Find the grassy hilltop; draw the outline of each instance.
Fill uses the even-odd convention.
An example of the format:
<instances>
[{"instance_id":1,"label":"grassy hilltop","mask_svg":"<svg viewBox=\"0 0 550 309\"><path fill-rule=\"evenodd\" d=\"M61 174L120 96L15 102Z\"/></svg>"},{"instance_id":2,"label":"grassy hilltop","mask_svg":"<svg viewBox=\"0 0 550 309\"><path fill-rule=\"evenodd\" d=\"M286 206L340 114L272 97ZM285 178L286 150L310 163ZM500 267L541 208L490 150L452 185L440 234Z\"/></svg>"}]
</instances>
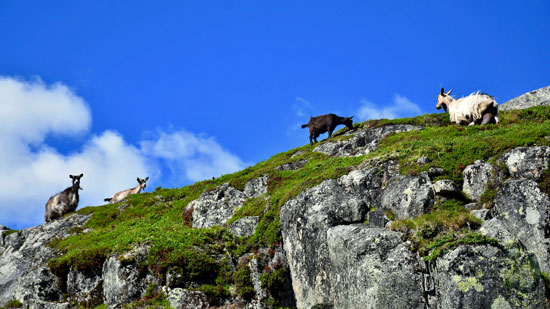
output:
<instances>
[{"instance_id":1,"label":"grassy hilltop","mask_svg":"<svg viewBox=\"0 0 550 309\"><path fill-rule=\"evenodd\" d=\"M142 267L149 268L157 278L163 278L169 269L177 269L185 280L196 282L196 289L216 297L228 296L232 288L245 298L253 295L248 267L232 269L227 259L220 261L212 256L229 255L235 258L258 249L281 246L279 211L284 204L301 192L326 180L344 175L361 163L378 158L398 160L401 174L414 175L433 167L441 167L445 172L439 179L452 179L460 188L463 181L462 169L480 159L495 163L495 159L507 150L521 146L550 145L550 107L535 107L529 109L500 112L501 124L497 125L462 127L449 124L448 114L433 114L394 120L373 120L356 124L357 128L372 128L392 124L411 124L425 126L424 130L395 134L383 139L378 150L364 156L338 158L311 151L315 147L303 146L287 151L239 172L176 189L157 188L154 192L132 195L124 202L80 209L79 214L93 214L84 229L65 239L49 243L62 254L49 262L49 266L58 277L63 278L71 270L100 271L104 261L113 252L122 253L138 245L149 245L148 261ZM392 228L403 231L413 242L415 250L427 260L436 258L446 250L461 243L496 242L475 232L480 222L463 207L467 200L459 198L436 205L433 212L415 219L394 221ZM247 181L265 174L269 175L267 199L263 197L248 199L228 223L245 216L260 216L260 221L254 235L240 238L234 236L224 227L200 229L192 228L192 214L183 210L188 203L196 199L204 192L225 182L242 191ZM275 291L283 283L285 269L275 269L262 275L262 285ZM277 171L274 167L304 159L309 160L303 168L293 171ZM145 302L167 303L161 295L151 295ZM429 157L433 162L419 166L415 161L423 155ZM495 192L488 190L483 198L490 203ZM118 207L128 204L122 213ZM348 136L338 136L333 139L342 139ZM304 142L308 138L304 132Z\"/></svg>"}]
</instances>

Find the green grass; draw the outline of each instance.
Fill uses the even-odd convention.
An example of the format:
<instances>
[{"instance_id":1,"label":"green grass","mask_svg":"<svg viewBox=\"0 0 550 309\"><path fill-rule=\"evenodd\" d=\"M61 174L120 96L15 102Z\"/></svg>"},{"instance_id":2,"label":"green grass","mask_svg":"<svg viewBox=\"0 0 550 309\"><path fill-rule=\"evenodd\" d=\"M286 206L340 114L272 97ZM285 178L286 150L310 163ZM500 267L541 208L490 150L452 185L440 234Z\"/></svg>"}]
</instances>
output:
<instances>
[{"instance_id":1,"label":"green grass","mask_svg":"<svg viewBox=\"0 0 550 309\"><path fill-rule=\"evenodd\" d=\"M499 113L502 122L498 125L462 127L454 125L440 126L428 126L424 130L392 135L381 141L380 149L368 155L368 158L385 155L393 157L399 161L401 173L406 174L416 174L422 171L426 171L431 167L442 167L446 174L440 178L452 179L457 185L461 186L463 181L463 169L477 160L484 160L494 163L497 158L506 151L516 147L538 145L550 145L550 141L543 137L550 135L550 107L535 107L526 110L503 112ZM429 164L421 165L416 164L416 160L426 155L433 161ZM419 123L421 118L436 117L433 115L425 115L410 119L406 122ZM396 120L390 122L400 122Z\"/></svg>"},{"instance_id":2,"label":"green grass","mask_svg":"<svg viewBox=\"0 0 550 309\"><path fill-rule=\"evenodd\" d=\"M12 300L6 304L3 308L22 308L24 304L19 301L15 299Z\"/></svg>"},{"instance_id":3,"label":"green grass","mask_svg":"<svg viewBox=\"0 0 550 309\"><path fill-rule=\"evenodd\" d=\"M91 230L84 234L76 230L74 235L62 240L56 239L49 245L60 251L60 256L49 261L50 268L60 279L61 286L70 269L92 272L100 271L102 263L112 253L122 253L137 245L143 245L149 248L146 266L161 280L169 270L179 270L186 280L196 283L196 288L214 297L226 297L230 286L241 286L243 295L247 295L248 282L244 271L234 276L229 269L228 260L217 260L212 257L231 255L235 258L259 248L281 244L279 213L282 206L301 192L318 184L327 179L333 179L346 174L354 167L366 160L377 160L382 157L398 159L402 174L416 174L433 166L444 168L445 174L441 178L451 179L460 186L463 178L462 169L477 159L492 161L506 150L519 146L550 145L550 141L543 137L550 135L550 107L537 107L526 110L500 113L501 125L466 127L450 125L446 114L434 114L402 119L370 121L354 125L358 127L378 127L391 124L412 124L426 126L425 130L394 134L381 141L379 149L365 156L346 158L333 158L312 151L313 147L307 145L285 152L238 172L177 189L158 188L153 192L130 196L128 200L121 203L80 209L77 213L93 215L83 228ZM266 174L269 176L268 194L264 197L250 199L234 214L229 223L245 216L258 216L260 220L254 235L240 238L234 236L224 227L201 229L191 228L191 212L184 213L184 208L203 193L227 182L242 191L248 181ZM470 233L479 222L464 209L460 201L437 206L433 212L412 220L394 222L394 229L406 231L418 244L416 248L428 257L437 250L441 253L458 244L472 240L490 242ZM275 171L276 166L304 159L309 161L304 167L295 171ZM433 162L419 167L415 162L420 156L428 156ZM129 204L122 213L118 209L122 204ZM437 239L437 245L432 244Z\"/></svg>"}]
</instances>

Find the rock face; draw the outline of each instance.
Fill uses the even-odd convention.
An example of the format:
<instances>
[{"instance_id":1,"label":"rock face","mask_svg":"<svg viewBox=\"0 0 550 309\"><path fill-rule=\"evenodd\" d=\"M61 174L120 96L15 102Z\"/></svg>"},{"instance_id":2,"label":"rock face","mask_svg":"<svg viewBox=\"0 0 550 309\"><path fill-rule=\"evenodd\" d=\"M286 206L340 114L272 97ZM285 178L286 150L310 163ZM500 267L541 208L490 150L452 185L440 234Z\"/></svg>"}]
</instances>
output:
<instances>
[{"instance_id":1,"label":"rock face","mask_svg":"<svg viewBox=\"0 0 550 309\"><path fill-rule=\"evenodd\" d=\"M474 200L478 200L481 196L487 189L490 183L494 181L496 175L496 171L494 167L490 164L484 162L480 160L476 160L473 165L469 165L463 170L464 177L463 192L467 195Z\"/></svg>"},{"instance_id":2,"label":"rock face","mask_svg":"<svg viewBox=\"0 0 550 309\"><path fill-rule=\"evenodd\" d=\"M397 219L414 218L422 214L429 212L434 203L434 192L431 181L427 173L423 173L419 176L397 176L392 178L381 195L381 207L386 210L391 210L395 215Z\"/></svg>"},{"instance_id":3,"label":"rock face","mask_svg":"<svg viewBox=\"0 0 550 309\"><path fill-rule=\"evenodd\" d=\"M250 236L254 234L257 225L259 221L259 217L257 216L248 216L250 217L245 217L241 218L230 224L229 224L228 228L230 232L239 237L246 236Z\"/></svg>"},{"instance_id":4,"label":"rock face","mask_svg":"<svg viewBox=\"0 0 550 309\"><path fill-rule=\"evenodd\" d=\"M337 226L327 230L327 238L330 260L333 266L330 271L331 285L331 291L335 308L423 308L425 303L422 282L423 278L422 273L418 271L421 267L417 258L411 253L410 249L401 239L401 233L375 228L370 228L362 225Z\"/></svg>"},{"instance_id":5,"label":"rock face","mask_svg":"<svg viewBox=\"0 0 550 309\"><path fill-rule=\"evenodd\" d=\"M377 149L379 145L379 141L390 134L424 129L423 127L410 125L390 125L372 129L362 129L356 132L352 131L346 133L345 135L353 136L348 140L342 140L334 142L329 140L321 144L314 149L314 151L323 153L328 155L341 157L365 155Z\"/></svg>"},{"instance_id":6,"label":"rock face","mask_svg":"<svg viewBox=\"0 0 550 309\"><path fill-rule=\"evenodd\" d=\"M35 227L12 233L4 237L3 247L0 248L0 305L5 304L13 299L17 299L26 303L59 301L62 297L62 291L57 284L57 278L46 265L48 260L55 256L55 252L48 245L53 239L63 239L70 235L70 231L76 227L81 227L90 217L74 214L65 218Z\"/></svg>"},{"instance_id":7,"label":"rock face","mask_svg":"<svg viewBox=\"0 0 550 309\"><path fill-rule=\"evenodd\" d=\"M193 207L193 227L200 228L206 228L218 225L223 225L231 218L235 210L241 206L245 201L247 197L246 194L232 187L228 184L224 184L211 191L204 193L196 200L190 203L188 207Z\"/></svg>"},{"instance_id":8,"label":"rock face","mask_svg":"<svg viewBox=\"0 0 550 309\"><path fill-rule=\"evenodd\" d=\"M297 170L303 167L307 164L308 160L304 160L306 159L302 160L295 161L291 163L286 163L276 167L275 170L281 171L286 170Z\"/></svg>"},{"instance_id":9,"label":"rock face","mask_svg":"<svg viewBox=\"0 0 550 309\"><path fill-rule=\"evenodd\" d=\"M123 304L139 298L145 294L147 286L151 283L157 283L152 275L148 273L146 269L140 269L140 264L146 260L148 250L144 247L138 247L131 251L126 253L120 257L115 254L109 257L103 266L103 287L105 302L110 305Z\"/></svg>"},{"instance_id":10,"label":"rock face","mask_svg":"<svg viewBox=\"0 0 550 309\"><path fill-rule=\"evenodd\" d=\"M441 308L546 308L546 303L544 285L540 274L537 269L533 268L528 255L518 250L504 250L491 246L461 246L437 260L435 267L432 274L436 291L437 301L432 307Z\"/></svg>"},{"instance_id":11,"label":"rock face","mask_svg":"<svg viewBox=\"0 0 550 309\"><path fill-rule=\"evenodd\" d=\"M550 105L550 85L527 93L499 105L499 110L504 110L523 109L535 106Z\"/></svg>"},{"instance_id":12,"label":"rock face","mask_svg":"<svg viewBox=\"0 0 550 309\"><path fill-rule=\"evenodd\" d=\"M539 147L524 147L516 148L504 154L500 159L506 165L511 176L518 178L525 178L539 181L543 173L548 167L550 159L550 147L544 146Z\"/></svg>"},{"instance_id":13,"label":"rock face","mask_svg":"<svg viewBox=\"0 0 550 309\"><path fill-rule=\"evenodd\" d=\"M434 193L437 195L443 195L441 196L449 195L453 195L459 193L459 191L453 181L449 180L439 180L434 183L433 186Z\"/></svg>"},{"instance_id":14,"label":"rock face","mask_svg":"<svg viewBox=\"0 0 550 309\"><path fill-rule=\"evenodd\" d=\"M533 180L522 180L512 179L506 181L500 188L495 201L496 217L503 223L514 238L519 240L524 247L535 255L543 272L550 272L550 199L538 186Z\"/></svg>"},{"instance_id":15,"label":"rock face","mask_svg":"<svg viewBox=\"0 0 550 309\"><path fill-rule=\"evenodd\" d=\"M264 176L250 180L245 186L244 193L249 197L257 197L262 195L266 193L267 191L267 185L268 177L269 176L265 175Z\"/></svg>"},{"instance_id":16,"label":"rock face","mask_svg":"<svg viewBox=\"0 0 550 309\"><path fill-rule=\"evenodd\" d=\"M345 223L362 222L371 205L376 205L381 184L381 179L378 168L370 168L362 170L356 170L337 180L327 180L319 185L299 194L296 198L289 201L281 208L280 218L284 247L290 268L296 301L299 308L308 308L319 303L332 302L330 277L331 265L327 242L327 232L331 227Z\"/></svg>"}]
</instances>

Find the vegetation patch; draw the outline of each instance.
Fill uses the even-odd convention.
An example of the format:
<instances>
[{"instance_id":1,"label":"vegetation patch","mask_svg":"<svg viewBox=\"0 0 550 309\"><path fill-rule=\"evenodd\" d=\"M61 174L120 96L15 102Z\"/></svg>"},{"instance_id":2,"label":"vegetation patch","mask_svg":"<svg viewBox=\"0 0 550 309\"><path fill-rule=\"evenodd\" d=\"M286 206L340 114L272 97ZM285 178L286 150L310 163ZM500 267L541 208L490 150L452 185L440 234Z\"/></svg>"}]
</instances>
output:
<instances>
[{"instance_id":1,"label":"vegetation patch","mask_svg":"<svg viewBox=\"0 0 550 309\"><path fill-rule=\"evenodd\" d=\"M242 297L247 300L251 299L255 296L255 292L251 278L251 272L247 262L249 260L245 258L245 262L240 263L233 274L233 279L235 283L238 295Z\"/></svg>"},{"instance_id":2,"label":"vegetation patch","mask_svg":"<svg viewBox=\"0 0 550 309\"><path fill-rule=\"evenodd\" d=\"M21 302L15 299L12 300L6 304L3 308L22 308L24 304Z\"/></svg>"},{"instance_id":3,"label":"vegetation patch","mask_svg":"<svg viewBox=\"0 0 550 309\"><path fill-rule=\"evenodd\" d=\"M547 105L518 111L499 111L500 125L474 126L465 127L447 124L448 116L436 116L441 114L434 114L388 121L379 120L375 126L400 123L419 124L426 119L443 117L441 124L433 126L426 126L424 130L395 134L383 139L378 150L369 154L367 158L379 157L385 154L392 154L399 161L401 174L414 174L427 170L431 167L441 167L444 171L444 178L453 180L460 187L463 181L463 169L477 160L483 160L495 163L496 159L506 151L517 147L539 145L550 145L550 141L544 137L550 136L550 109ZM415 160L424 156L429 157L432 162L419 166Z\"/></svg>"},{"instance_id":4,"label":"vegetation patch","mask_svg":"<svg viewBox=\"0 0 550 309\"><path fill-rule=\"evenodd\" d=\"M278 300L282 298L285 287L291 284L288 280L290 277L290 272L288 268L279 268L277 269L271 269L268 271L263 273L260 277L262 287L268 291L270 297L267 301L267 304L271 306L275 306L279 305Z\"/></svg>"},{"instance_id":5,"label":"vegetation patch","mask_svg":"<svg viewBox=\"0 0 550 309\"><path fill-rule=\"evenodd\" d=\"M166 296L159 287L155 283L151 283L147 288L144 296L139 300L133 302L129 304L123 305L123 308L170 308L170 304Z\"/></svg>"},{"instance_id":6,"label":"vegetation patch","mask_svg":"<svg viewBox=\"0 0 550 309\"><path fill-rule=\"evenodd\" d=\"M481 220L470 214L470 212L464 208L463 201L459 200L451 199L436 205L431 213L422 215L413 219L406 219L394 221L390 228L394 230L398 230L402 232L412 241L413 245L412 249L420 254L426 261L431 261L462 244L496 244L499 242L475 232L481 226Z\"/></svg>"}]
</instances>

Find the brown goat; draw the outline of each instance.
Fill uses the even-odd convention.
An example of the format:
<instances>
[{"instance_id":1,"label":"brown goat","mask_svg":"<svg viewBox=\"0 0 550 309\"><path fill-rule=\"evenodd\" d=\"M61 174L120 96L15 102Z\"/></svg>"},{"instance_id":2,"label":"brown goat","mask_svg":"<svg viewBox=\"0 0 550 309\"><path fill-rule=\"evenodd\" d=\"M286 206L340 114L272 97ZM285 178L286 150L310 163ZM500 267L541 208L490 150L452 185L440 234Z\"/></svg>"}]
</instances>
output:
<instances>
[{"instance_id":1,"label":"brown goat","mask_svg":"<svg viewBox=\"0 0 550 309\"><path fill-rule=\"evenodd\" d=\"M80 186L80 178L84 175L82 174L78 175L68 175L72 180L72 186L67 188L63 191L54 195L50 198L46 204L45 217L45 222L49 222L56 219L61 217L66 214L70 212L75 211L78 206L79 201L79 197L78 190L83 190Z\"/></svg>"},{"instance_id":2,"label":"brown goat","mask_svg":"<svg viewBox=\"0 0 550 309\"><path fill-rule=\"evenodd\" d=\"M138 194L142 191L140 190L145 190L146 186L146 182L149 178L150 177L143 178L137 177L137 181L138 183L136 187L135 188L131 188L123 191L118 192L115 194L110 198L105 198L104 201L112 203L116 203L126 198L130 195L134 194Z\"/></svg>"},{"instance_id":3,"label":"brown goat","mask_svg":"<svg viewBox=\"0 0 550 309\"><path fill-rule=\"evenodd\" d=\"M352 120L353 116L351 117L341 117L334 114L327 114L315 117L311 117L308 123L301 126L302 128L309 127L310 136L309 134L310 145L313 145L313 142L317 143L317 137L322 134L328 131L328 138L332 137L332 133L336 127L341 124L345 125L348 129L353 130Z\"/></svg>"}]
</instances>

